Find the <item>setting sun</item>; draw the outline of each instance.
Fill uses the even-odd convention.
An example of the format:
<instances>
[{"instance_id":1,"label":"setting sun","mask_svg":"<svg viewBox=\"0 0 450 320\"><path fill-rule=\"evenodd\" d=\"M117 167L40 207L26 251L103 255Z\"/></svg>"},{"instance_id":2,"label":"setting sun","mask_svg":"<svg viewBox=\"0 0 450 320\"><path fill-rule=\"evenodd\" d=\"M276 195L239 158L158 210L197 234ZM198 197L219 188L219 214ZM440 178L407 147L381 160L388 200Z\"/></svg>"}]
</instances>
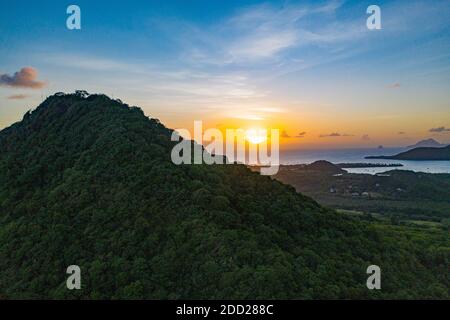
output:
<instances>
[{"instance_id":1,"label":"setting sun","mask_svg":"<svg viewBox=\"0 0 450 320\"><path fill-rule=\"evenodd\" d=\"M248 129L246 132L246 140L254 144L258 144L267 140L267 131L264 129L257 129L251 128L253 129Z\"/></svg>"}]
</instances>

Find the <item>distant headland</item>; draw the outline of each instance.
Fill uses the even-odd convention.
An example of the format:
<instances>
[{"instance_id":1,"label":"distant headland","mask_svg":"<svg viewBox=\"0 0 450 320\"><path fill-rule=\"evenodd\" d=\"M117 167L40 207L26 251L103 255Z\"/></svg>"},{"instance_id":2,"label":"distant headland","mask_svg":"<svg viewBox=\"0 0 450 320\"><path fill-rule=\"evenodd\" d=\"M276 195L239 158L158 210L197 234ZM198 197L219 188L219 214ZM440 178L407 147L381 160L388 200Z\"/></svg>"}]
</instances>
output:
<instances>
[{"instance_id":1,"label":"distant headland","mask_svg":"<svg viewBox=\"0 0 450 320\"><path fill-rule=\"evenodd\" d=\"M382 156L384 155L376 156L366 156L365 159L382 159L405 160L429 161L440 160L438 161L446 160L450 160L450 145L445 147L441 147L437 148L431 147L422 147L414 148L410 150L394 155L390 156Z\"/></svg>"}]
</instances>

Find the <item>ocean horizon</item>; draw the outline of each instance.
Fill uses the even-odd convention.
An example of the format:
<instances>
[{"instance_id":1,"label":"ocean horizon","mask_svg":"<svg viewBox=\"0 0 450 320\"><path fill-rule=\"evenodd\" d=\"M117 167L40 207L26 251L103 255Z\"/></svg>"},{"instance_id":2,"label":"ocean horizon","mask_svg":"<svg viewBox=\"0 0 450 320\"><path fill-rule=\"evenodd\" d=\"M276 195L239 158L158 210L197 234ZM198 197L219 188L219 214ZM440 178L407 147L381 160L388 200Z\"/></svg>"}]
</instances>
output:
<instances>
[{"instance_id":1,"label":"ocean horizon","mask_svg":"<svg viewBox=\"0 0 450 320\"><path fill-rule=\"evenodd\" d=\"M353 148L331 149L300 149L280 150L280 163L285 165L300 164L308 164L320 160L325 160L334 163L366 163L389 164L402 164L402 167L386 168L388 167L364 168L344 168L350 173L354 173L375 174L395 169L398 170L410 170L415 172L436 173L450 173L450 161L422 161L402 160L380 159L365 159L366 156L394 155L409 149L402 147L388 147L384 148Z\"/></svg>"}]
</instances>

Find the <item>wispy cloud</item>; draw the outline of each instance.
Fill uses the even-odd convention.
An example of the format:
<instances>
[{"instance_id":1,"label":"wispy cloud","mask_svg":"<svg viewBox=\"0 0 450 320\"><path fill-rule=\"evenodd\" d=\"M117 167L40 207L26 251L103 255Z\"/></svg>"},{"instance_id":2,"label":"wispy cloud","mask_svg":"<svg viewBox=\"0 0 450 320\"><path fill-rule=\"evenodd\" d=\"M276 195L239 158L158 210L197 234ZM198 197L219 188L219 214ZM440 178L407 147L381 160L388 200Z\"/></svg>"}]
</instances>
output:
<instances>
[{"instance_id":1,"label":"wispy cloud","mask_svg":"<svg viewBox=\"0 0 450 320\"><path fill-rule=\"evenodd\" d=\"M257 115L245 114L241 114L239 115L231 115L231 118L246 120L260 121L265 119L263 117Z\"/></svg>"},{"instance_id":2,"label":"wispy cloud","mask_svg":"<svg viewBox=\"0 0 450 320\"><path fill-rule=\"evenodd\" d=\"M450 132L450 128L447 128L443 126L439 127L429 129L429 132L434 133L446 133Z\"/></svg>"},{"instance_id":3,"label":"wispy cloud","mask_svg":"<svg viewBox=\"0 0 450 320\"><path fill-rule=\"evenodd\" d=\"M299 132L296 136L298 138L303 138L306 134L306 133L304 130L303 132Z\"/></svg>"},{"instance_id":4,"label":"wispy cloud","mask_svg":"<svg viewBox=\"0 0 450 320\"><path fill-rule=\"evenodd\" d=\"M29 97L29 95L23 94L17 94L15 95L11 95L7 97L7 99L14 100L19 100L24 99L28 97Z\"/></svg>"},{"instance_id":5,"label":"wispy cloud","mask_svg":"<svg viewBox=\"0 0 450 320\"><path fill-rule=\"evenodd\" d=\"M297 35L291 31L283 31L283 32L257 36L251 36L248 38L244 38L233 44L229 50L229 52L234 59L254 59L271 57L284 49L291 47L297 43Z\"/></svg>"},{"instance_id":6,"label":"wispy cloud","mask_svg":"<svg viewBox=\"0 0 450 320\"><path fill-rule=\"evenodd\" d=\"M46 63L73 69L84 74L91 74L94 78L98 72L107 72L109 76L102 81L103 86L109 83L115 86L126 87L150 98L146 101L154 101L159 98L162 103L183 103L184 105L209 106L213 107L240 104L241 112L249 111L248 118L254 118L250 113L255 113L257 118L262 118L257 115L284 111L281 109L248 102L252 100L264 98L265 93L251 84L246 74L240 71L221 70L220 72L212 70L204 70L187 64L182 66L176 65L171 66L146 63L131 60L125 61L104 57L61 53L54 54L49 57L40 56Z\"/></svg>"},{"instance_id":7,"label":"wispy cloud","mask_svg":"<svg viewBox=\"0 0 450 320\"><path fill-rule=\"evenodd\" d=\"M397 82L396 83L392 83L386 86L389 88L393 89L397 89L401 87L401 84Z\"/></svg>"},{"instance_id":8,"label":"wispy cloud","mask_svg":"<svg viewBox=\"0 0 450 320\"><path fill-rule=\"evenodd\" d=\"M248 7L225 19L209 27L203 28L185 21L170 21L170 25L165 21L159 21L155 23L183 48L184 58L191 58L191 62L217 65L231 65L248 66L254 64L266 63L297 62L303 60L293 55L285 56L286 52L309 45L333 44L345 41L355 41L368 31L360 21L341 21L336 18L335 13L342 5L344 1L328 1L327 3L318 5L302 4L296 5L286 4L280 7L267 4L261 4ZM320 24L312 22L321 20Z\"/></svg>"},{"instance_id":9,"label":"wispy cloud","mask_svg":"<svg viewBox=\"0 0 450 320\"><path fill-rule=\"evenodd\" d=\"M347 133L342 134L337 132L332 132L334 133L326 134L321 134L320 133L319 138L336 137L349 137L354 135L351 134L345 134Z\"/></svg>"},{"instance_id":10,"label":"wispy cloud","mask_svg":"<svg viewBox=\"0 0 450 320\"><path fill-rule=\"evenodd\" d=\"M282 130L280 136L280 137L285 138L291 138L291 137L287 132L286 130Z\"/></svg>"},{"instance_id":11,"label":"wispy cloud","mask_svg":"<svg viewBox=\"0 0 450 320\"><path fill-rule=\"evenodd\" d=\"M0 86L15 87L22 88L39 89L45 86L46 84L45 82L37 80L38 72L35 68L29 67L25 67L11 75L7 74L0 74Z\"/></svg>"},{"instance_id":12,"label":"wispy cloud","mask_svg":"<svg viewBox=\"0 0 450 320\"><path fill-rule=\"evenodd\" d=\"M122 71L136 73L142 73L148 71L148 66L142 64L140 65L109 58L105 57L99 57L90 55L71 53L66 53L62 54L54 53L50 54L47 53L36 56L43 61L51 64L73 69L73 68L92 71Z\"/></svg>"}]
</instances>

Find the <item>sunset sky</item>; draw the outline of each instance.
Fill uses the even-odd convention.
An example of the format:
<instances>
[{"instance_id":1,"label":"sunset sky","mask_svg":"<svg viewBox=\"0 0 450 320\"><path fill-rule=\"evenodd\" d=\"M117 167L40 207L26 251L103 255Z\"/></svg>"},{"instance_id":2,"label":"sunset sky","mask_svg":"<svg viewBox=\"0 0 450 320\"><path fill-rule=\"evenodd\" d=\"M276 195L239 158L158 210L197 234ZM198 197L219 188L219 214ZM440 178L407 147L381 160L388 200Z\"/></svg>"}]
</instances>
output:
<instances>
[{"instance_id":1,"label":"sunset sky","mask_svg":"<svg viewBox=\"0 0 450 320\"><path fill-rule=\"evenodd\" d=\"M204 127L231 128L278 128L282 133L282 144L287 148L361 147L409 145L421 139L432 137L441 142L450 142L450 1L213 1L38 1L17 1L0 2L0 129L20 120L26 111L37 106L45 97L59 91L70 92L81 88L91 93L103 93L143 109L146 115L160 119L167 127L192 129L194 120L203 120ZM81 7L82 30L67 30L66 25L66 7L75 3ZM382 30L367 30L367 7L372 4L380 5Z\"/></svg>"}]
</instances>

